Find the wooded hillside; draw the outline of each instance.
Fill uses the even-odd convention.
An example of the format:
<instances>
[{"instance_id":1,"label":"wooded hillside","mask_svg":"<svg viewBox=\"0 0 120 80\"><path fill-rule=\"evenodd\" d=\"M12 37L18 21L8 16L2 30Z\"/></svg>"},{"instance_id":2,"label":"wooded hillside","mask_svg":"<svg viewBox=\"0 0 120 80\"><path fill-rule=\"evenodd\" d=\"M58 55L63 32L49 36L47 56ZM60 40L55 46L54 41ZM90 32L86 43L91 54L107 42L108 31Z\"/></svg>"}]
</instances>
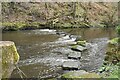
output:
<instances>
[{"instance_id":1,"label":"wooded hillside","mask_svg":"<svg viewBox=\"0 0 120 80\"><path fill-rule=\"evenodd\" d=\"M42 26L44 25L48 27L83 27L113 27L116 25L118 16L118 12L117 3L113 2L114 3L106 2L108 3L102 2L91 3L85 2L87 3L75 2L61 2L63 3L55 2L50 3L48 2L45 3L41 2L31 2L27 3L23 2L10 2L8 3L2 3L2 13L3 27L5 24L5 26L9 24L14 22L14 24L19 23L35 23L32 25L37 25Z\"/></svg>"}]
</instances>

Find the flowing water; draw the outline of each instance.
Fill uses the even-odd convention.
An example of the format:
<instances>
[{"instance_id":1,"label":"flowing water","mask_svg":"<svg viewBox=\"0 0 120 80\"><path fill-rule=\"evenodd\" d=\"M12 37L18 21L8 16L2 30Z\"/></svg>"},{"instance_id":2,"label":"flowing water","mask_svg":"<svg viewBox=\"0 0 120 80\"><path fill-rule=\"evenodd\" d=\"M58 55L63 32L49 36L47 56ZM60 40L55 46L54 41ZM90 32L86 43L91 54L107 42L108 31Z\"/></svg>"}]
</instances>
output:
<instances>
[{"instance_id":1,"label":"flowing water","mask_svg":"<svg viewBox=\"0 0 120 80\"><path fill-rule=\"evenodd\" d=\"M2 37L3 41L4 40L14 41L16 45L18 52L20 56L20 60L18 64L18 67L26 74L28 78L37 78L52 77L56 77L63 73L63 69L62 71L60 64L61 65L63 61L67 60L66 56L60 53L63 53L69 51L68 47L67 47L70 42L59 41L60 37L60 35L55 34L55 30L51 31L39 30L28 30L26 31L19 31L7 32L3 32ZM83 54L82 55L82 59L80 60L81 64L82 62L81 69L84 69L88 71L92 71L98 69L96 68L100 67L104 58L105 49L107 40L112 38L116 37L115 30L110 28L108 29L90 28L86 29L82 28L83 29L63 29L62 31L66 32L67 33L79 36L81 36L81 38L90 42L93 44L91 49ZM17 70L15 69L12 73L11 77L14 78L20 78L20 75L19 75ZM69 42L68 43L68 44L65 43Z\"/></svg>"}]
</instances>

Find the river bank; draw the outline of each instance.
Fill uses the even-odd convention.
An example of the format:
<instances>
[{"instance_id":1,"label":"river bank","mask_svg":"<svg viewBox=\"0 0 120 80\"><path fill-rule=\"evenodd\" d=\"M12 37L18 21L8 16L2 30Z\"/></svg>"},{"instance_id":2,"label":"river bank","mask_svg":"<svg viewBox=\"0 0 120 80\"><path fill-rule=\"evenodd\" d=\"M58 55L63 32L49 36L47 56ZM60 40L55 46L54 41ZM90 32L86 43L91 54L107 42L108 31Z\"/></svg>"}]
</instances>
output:
<instances>
[{"instance_id":1,"label":"river bank","mask_svg":"<svg viewBox=\"0 0 120 80\"><path fill-rule=\"evenodd\" d=\"M10 31L19 31L28 30L32 30L47 29L51 29L62 30L66 29L67 30L71 30L71 32L73 28L74 30L77 29L83 29L81 30L88 29L102 29L108 31L111 29L115 30L115 28L113 27L107 27L109 28L98 26L94 27L92 26L88 26L90 27L81 25L75 26L73 25L69 26L71 25L67 25L61 26L62 25L56 26L50 26L44 23L36 22L28 23L20 22L14 23L7 22L0 24L3 26L1 28L3 32Z\"/></svg>"},{"instance_id":2,"label":"river bank","mask_svg":"<svg viewBox=\"0 0 120 80\"><path fill-rule=\"evenodd\" d=\"M11 22L13 23L9 22L6 22L2 23L2 30L5 31L12 31L25 30L29 30L42 29L47 29L45 28L54 29L63 29L76 28L94 28L93 26L90 26L84 23L82 24L76 25L68 23L59 24L59 23L54 25L46 24L47 23L35 22L30 22L32 23L28 22L29 23L21 22ZM104 28L104 26L96 26L95 28L100 28Z\"/></svg>"},{"instance_id":3,"label":"river bank","mask_svg":"<svg viewBox=\"0 0 120 80\"><path fill-rule=\"evenodd\" d=\"M35 3L29 2L25 3L19 2L7 2L9 3L4 2L1 4L2 8L1 10L2 14L2 22L4 30L13 30L28 29L45 28L72 28L77 27L75 28L86 27L115 27L118 23L117 24L118 16L118 3L116 2L103 3L101 2L92 2L94 3L88 2L87 3L81 2L73 2L69 3L65 2L58 3L60 2L52 3L47 2L49 3L38 2L40 3L34 2Z\"/></svg>"},{"instance_id":4,"label":"river bank","mask_svg":"<svg viewBox=\"0 0 120 80\"><path fill-rule=\"evenodd\" d=\"M2 20L0 29L2 29L2 37L3 41L11 41L15 42L18 52L20 56L20 60L17 65L18 70L14 69L10 78L23 78L19 71L25 74L24 78L36 78L40 79L51 78L51 79L56 78L68 79L83 78L100 78L98 79L105 78L119 78L119 74L120 50L120 26L115 30L116 26L120 23L118 21L119 3L117 2L80 2L43 2L3 2L1 4Z\"/></svg>"}]
</instances>

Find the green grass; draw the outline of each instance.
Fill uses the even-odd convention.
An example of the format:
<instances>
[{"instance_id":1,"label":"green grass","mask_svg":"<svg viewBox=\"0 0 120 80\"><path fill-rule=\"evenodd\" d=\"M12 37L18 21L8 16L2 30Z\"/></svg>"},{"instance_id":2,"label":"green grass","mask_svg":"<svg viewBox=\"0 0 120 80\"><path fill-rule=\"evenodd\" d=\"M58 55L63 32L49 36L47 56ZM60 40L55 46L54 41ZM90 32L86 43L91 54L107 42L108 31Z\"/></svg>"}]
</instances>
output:
<instances>
[{"instance_id":1,"label":"green grass","mask_svg":"<svg viewBox=\"0 0 120 80\"><path fill-rule=\"evenodd\" d=\"M115 65L114 64L110 64L104 65L100 68L99 67L99 72L102 72L101 75L103 78L108 78L108 79L109 80L109 78L116 78L119 79L120 77L119 72L120 74L120 69L119 68L120 66L118 64L120 64L120 63L119 63Z\"/></svg>"}]
</instances>

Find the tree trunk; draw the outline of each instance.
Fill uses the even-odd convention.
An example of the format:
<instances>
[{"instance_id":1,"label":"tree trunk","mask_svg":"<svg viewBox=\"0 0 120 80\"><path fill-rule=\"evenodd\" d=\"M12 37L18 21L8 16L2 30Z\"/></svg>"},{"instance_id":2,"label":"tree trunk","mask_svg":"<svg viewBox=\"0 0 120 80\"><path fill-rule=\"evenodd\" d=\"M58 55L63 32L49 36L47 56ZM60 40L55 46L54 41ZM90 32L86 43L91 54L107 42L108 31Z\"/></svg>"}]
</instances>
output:
<instances>
[{"instance_id":1,"label":"tree trunk","mask_svg":"<svg viewBox=\"0 0 120 80\"><path fill-rule=\"evenodd\" d=\"M46 16L46 22L49 16L48 7L48 3L45 2L45 6Z\"/></svg>"},{"instance_id":2,"label":"tree trunk","mask_svg":"<svg viewBox=\"0 0 120 80\"><path fill-rule=\"evenodd\" d=\"M73 2L72 6L73 4L73 19L75 19L76 13L76 2Z\"/></svg>"},{"instance_id":3,"label":"tree trunk","mask_svg":"<svg viewBox=\"0 0 120 80\"><path fill-rule=\"evenodd\" d=\"M45 8L46 18L45 16L46 23L46 27L48 27L48 19L49 15L48 8L48 3L45 2Z\"/></svg>"}]
</instances>

